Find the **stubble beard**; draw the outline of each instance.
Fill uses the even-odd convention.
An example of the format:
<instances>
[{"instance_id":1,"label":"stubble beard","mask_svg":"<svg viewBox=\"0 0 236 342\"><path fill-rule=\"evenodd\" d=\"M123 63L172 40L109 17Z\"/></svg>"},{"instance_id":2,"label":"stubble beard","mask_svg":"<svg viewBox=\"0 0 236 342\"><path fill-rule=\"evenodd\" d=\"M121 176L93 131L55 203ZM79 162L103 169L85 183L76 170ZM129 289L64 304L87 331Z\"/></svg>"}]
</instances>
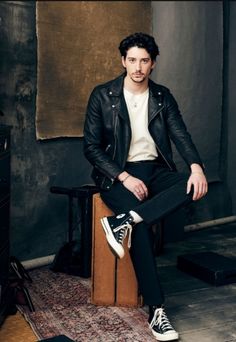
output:
<instances>
[{"instance_id":1,"label":"stubble beard","mask_svg":"<svg viewBox=\"0 0 236 342\"><path fill-rule=\"evenodd\" d=\"M136 79L135 76L131 75L130 77L133 82L136 83L142 83L146 80L146 76L144 75L140 75L143 77L141 78Z\"/></svg>"}]
</instances>

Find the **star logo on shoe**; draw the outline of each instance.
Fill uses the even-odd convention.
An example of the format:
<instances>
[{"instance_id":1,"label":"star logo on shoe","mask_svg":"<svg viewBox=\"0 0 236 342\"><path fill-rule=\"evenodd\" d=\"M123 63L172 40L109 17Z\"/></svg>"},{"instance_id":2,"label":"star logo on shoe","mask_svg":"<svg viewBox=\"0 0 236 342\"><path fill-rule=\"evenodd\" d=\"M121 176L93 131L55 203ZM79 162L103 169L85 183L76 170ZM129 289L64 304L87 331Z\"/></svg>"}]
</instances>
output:
<instances>
[{"instance_id":1,"label":"star logo on shoe","mask_svg":"<svg viewBox=\"0 0 236 342\"><path fill-rule=\"evenodd\" d=\"M125 216L124 212L123 214L120 214L115 217L118 219L120 219L124 217Z\"/></svg>"}]
</instances>

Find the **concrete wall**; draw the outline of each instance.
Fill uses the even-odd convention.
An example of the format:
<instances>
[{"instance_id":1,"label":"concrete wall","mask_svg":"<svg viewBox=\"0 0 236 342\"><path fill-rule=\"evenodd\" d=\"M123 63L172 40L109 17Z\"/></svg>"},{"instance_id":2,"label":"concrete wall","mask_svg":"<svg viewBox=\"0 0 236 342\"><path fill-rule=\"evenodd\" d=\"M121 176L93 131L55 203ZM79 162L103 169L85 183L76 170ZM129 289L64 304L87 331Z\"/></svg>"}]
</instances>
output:
<instances>
[{"instance_id":1,"label":"concrete wall","mask_svg":"<svg viewBox=\"0 0 236 342\"><path fill-rule=\"evenodd\" d=\"M24 260L55 253L66 239L67 223L67 197L50 193L50 186L56 185L65 186L78 186L91 181L89 176L90 166L83 156L82 147L82 139L78 138L66 139L59 139L44 141L36 141L35 122L36 77L37 52L35 18L35 2L15 2L0 2L1 24L1 41L0 45L1 61L0 108L4 114L0 119L2 123L6 123L12 126L12 151L11 166L12 170L11 185L11 248L13 254Z\"/></svg>"},{"instance_id":2,"label":"concrete wall","mask_svg":"<svg viewBox=\"0 0 236 342\"><path fill-rule=\"evenodd\" d=\"M156 70L153 74L155 80L167 86L172 91L178 102L184 118L202 157L207 167L207 171L212 177L217 175L219 159L221 123L222 89L223 43L223 26L222 3L218 1L214 2L196 1L155 1L152 3L153 11L153 33L156 38L160 48L160 56Z\"/></svg>"},{"instance_id":3,"label":"concrete wall","mask_svg":"<svg viewBox=\"0 0 236 342\"><path fill-rule=\"evenodd\" d=\"M236 57L236 39L235 35L236 29L236 2L230 1L229 24L229 28L228 53L228 63L227 78L228 80L226 92L227 92L227 97L226 110L228 114L228 128L227 132L228 136L228 151L228 158L227 162L228 168L228 172L227 177L233 204L233 212L236 216L236 179L235 175L236 163L236 153L235 149L236 143L236 132L235 134L236 126L236 101L235 97L236 85L236 63L235 65Z\"/></svg>"},{"instance_id":4,"label":"concrete wall","mask_svg":"<svg viewBox=\"0 0 236 342\"><path fill-rule=\"evenodd\" d=\"M206 198L189 207L189 219L192 223L206 220L226 216L231 214L231 200L227 185L220 169L222 158L222 144L226 144L222 139L228 138L222 135L222 126L225 119L222 112L223 96L223 70L224 66L223 53L223 3L219 1L153 1L152 5L153 11L153 33L160 47L160 54L156 70L152 76L154 80L170 88L178 103L184 119L203 160L210 185L210 191ZM180 170L186 171L187 168L174 148L175 160Z\"/></svg>"},{"instance_id":5,"label":"concrete wall","mask_svg":"<svg viewBox=\"0 0 236 342\"><path fill-rule=\"evenodd\" d=\"M6 1L0 3L0 109L5 115L0 117L0 122L12 125L12 187L11 210L11 252L22 260L30 259L55 253L65 240L67 227L67 199L63 196L50 194L50 185L77 186L91 182L90 175L91 167L85 159L82 150L82 138L70 138L36 141L35 126L36 70L37 58L35 24L35 2ZM214 199L200 203L201 215L192 208L189 218L195 222L215 217L228 215L230 211L230 201L225 185L222 191L222 179L219 184L217 170L219 163L221 142L221 102L222 80L221 76L222 62L222 2L161 2L153 1L153 31L160 45L161 54L158 64L157 73L152 76L170 88L179 102L187 123L206 164L212 181L216 180L214 191ZM230 58L229 97L229 137L228 154L229 158L228 177L235 208L235 182L234 178L235 158L234 146L235 138L234 130L235 124L234 112L235 106L234 88L235 82L235 68L234 64L235 46L233 30L235 25L235 4L231 2ZM182 162L177 158L177 162L182 168ZM198 51L194 48L196 40Z\"/></svg>"}]
</instances>

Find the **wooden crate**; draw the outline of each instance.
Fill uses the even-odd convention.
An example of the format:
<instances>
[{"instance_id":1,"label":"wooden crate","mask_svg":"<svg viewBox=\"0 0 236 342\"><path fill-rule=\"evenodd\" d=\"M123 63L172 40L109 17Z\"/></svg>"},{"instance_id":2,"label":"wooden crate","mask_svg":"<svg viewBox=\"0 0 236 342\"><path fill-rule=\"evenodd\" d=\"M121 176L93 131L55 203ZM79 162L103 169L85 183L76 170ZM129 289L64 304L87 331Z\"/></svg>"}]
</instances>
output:
<instances>
[{"instance_id":1,"label":"wooden crate","mask_svg":"<svg viewBox=\"0 0 236 342\"><path fill-rule=\"evenodd\" d=\"M99 193L93 194L93 226L92 249L92 280L91 303L98 305L125 306L130 307L138 307L142 305L142 299L138 292L138 287L136 277L127 246L127 237L124 243L125 251L125 256L121 259L117 259L112 253L109 248L100 220L103 217L113 215L112 211L108 208L102 200Z\"/></svg>"}]
</instances>

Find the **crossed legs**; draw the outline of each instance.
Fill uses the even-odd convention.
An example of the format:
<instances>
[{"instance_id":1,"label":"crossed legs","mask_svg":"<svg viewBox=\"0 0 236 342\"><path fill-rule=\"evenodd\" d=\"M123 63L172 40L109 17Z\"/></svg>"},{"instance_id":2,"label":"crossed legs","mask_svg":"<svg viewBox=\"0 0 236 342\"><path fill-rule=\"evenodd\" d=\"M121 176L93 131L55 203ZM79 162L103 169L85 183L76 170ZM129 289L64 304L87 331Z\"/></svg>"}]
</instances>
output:
<instances>
[{"instance_id":1,"label":"crossed legs","mask_svg":"<svg viewBox=\"0 0 236 342\"><path fill-rule=\"evenodd\" d=\"M150 238L150 226L159 221L160 219L179 207L186 204L191 201L191 195L186 195L186 189L188 176L170 171L166 167L161 167L155 164L135 163L127 163L127 171L131 174L143 180L149 189L149 197L146 201L141 202L119 182L114 184L111 190L102 192L101 197L107 205L117 215L123 213L128 213L132 210L142 217L143 221L135 225L132 230L130 254L138 282L139 288L146 304L151 305L163 304L164 300L164 296L161 287L157 271L156 262Z\"/></svg>"}]
</instances>

